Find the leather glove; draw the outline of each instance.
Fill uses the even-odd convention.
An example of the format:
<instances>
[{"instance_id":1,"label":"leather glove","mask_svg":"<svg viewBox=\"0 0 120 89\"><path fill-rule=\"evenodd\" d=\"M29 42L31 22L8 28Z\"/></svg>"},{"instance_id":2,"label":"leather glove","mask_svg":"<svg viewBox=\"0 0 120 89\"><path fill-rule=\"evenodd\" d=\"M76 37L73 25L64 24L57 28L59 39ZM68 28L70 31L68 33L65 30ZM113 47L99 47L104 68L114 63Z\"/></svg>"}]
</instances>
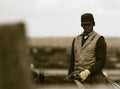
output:
<instances>
[{"instance_id":1,"label":"leather glove","mask_svg":"<svg viewBox=\"0 0 120 89\"><path fill-rule=\"evenodd\" d=\"M82 81L86 80L89 75L90 75L90 71L87 69L85 70L81 72L80 71L79 77L80 77Z\"/></svg>"}]
</instances>

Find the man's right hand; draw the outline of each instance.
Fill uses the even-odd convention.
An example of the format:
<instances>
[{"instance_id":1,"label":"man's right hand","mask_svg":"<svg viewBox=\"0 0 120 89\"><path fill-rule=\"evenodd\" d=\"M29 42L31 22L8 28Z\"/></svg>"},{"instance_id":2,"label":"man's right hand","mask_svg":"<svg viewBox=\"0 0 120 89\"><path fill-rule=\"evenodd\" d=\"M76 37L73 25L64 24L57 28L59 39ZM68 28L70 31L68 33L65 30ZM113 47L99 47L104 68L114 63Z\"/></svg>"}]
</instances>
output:
<instances>
[{"instance_id":1,"label":"man's right hand","mask_svg":"<svg viewBox=\"0 0 120 89\"><path fill-rule=\"evenodd\" d=\"M82 81L86 80L89 75L90 75L90 71L87 69L83 71L79 74L79 76L82 80Z\"/></svg>"}]
</instances>

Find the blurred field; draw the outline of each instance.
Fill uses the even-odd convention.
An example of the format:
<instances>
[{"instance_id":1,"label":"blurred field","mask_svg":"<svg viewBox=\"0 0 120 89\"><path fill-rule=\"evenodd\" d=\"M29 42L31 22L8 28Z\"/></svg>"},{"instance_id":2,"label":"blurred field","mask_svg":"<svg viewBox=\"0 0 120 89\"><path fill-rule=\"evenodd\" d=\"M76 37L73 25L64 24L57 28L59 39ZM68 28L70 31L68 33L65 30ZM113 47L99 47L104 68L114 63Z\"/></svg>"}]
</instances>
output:
<instances>
[{"instance_id":1,"label":"blurred field","mask_svg":"<svg viewBox=\"0 0 120 89\"><path fill-rule=\"evenodd\" d=\"M71 46L73 38L71 37L61 37L57 38L30 38L28 42L29 42L30 49L29 50L30 55L32 60L35 64L37 66L45 68L61 68L65 69L63 68L68 68L69 64L71 48ZM120 57L120 38L115 38L111 37L107 38L107 36L105 39L108 47L107 48L107 61L106 68L120 68L120 59L119 61Z\"/></svg>"},{"instance_id":2,"label":"blurred field","mask_svg":"<svg viewBox=\"0 0 120 89\"><path fill-rule=\"evenodd\" d=\"M73 39L73 37L45 37L41 38L29 38L29 41L28 41L30 45L31 46L40 47L44 46L59 47L70 47ZM105 39L107 43L108 47L114 47L117 48L115 47L120 48L120 44L119 46L120 42L120 37L105 37Z\"/></svg>"},{"instance_id":3,"label":"blurred field","mask_svg":"<svg viewBox=\"0 0 120 89\"><path fill-rule=\"evenodd\" d=\"M46 85L43 89L48 85L48 86L54 84L58 85L58 87L60 83L60 85L67 84L72 84L72 82L67 80L66 78L67 74L67 71L69 67L70 56L71 52L71 46L73 38L74 37L62 37L54 38L50 37L52 38L29 38L28 43L29 41L29 57L30 63L34 64L34 66L37 72L36 71L38 77L41 72L42 69L42 73L44 76L44 83L42 83L42 86ZM107 60L106 65L104 69L105 72L107 76L108 77L115 82L119 83L120 84L120 49L120 38L110 37L105 37L105 39L107 43L108 48L107 49ZM37 83L39 84L41 79L37 78Z\"/></svg>"}]
</instances>

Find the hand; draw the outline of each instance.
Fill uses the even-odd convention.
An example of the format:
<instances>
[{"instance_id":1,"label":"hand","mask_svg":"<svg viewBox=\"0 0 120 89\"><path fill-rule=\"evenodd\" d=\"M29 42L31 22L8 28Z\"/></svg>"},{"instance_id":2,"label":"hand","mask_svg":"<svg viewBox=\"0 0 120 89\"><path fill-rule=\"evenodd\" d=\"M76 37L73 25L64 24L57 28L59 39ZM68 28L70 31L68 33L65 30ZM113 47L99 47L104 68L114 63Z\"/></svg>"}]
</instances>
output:
<instances>
[{"instance_id":1,"label":"hand","mask_svg":"<svg viewBox=\"0 0 120 89\"><path fill-rule=\"evenodd\" d=\"M79 76L82 80L82 81L86 80L89 75L90 75L90 71L87 69L85 70L81 72L80 72Z\"/></svg>"}]
</instances>

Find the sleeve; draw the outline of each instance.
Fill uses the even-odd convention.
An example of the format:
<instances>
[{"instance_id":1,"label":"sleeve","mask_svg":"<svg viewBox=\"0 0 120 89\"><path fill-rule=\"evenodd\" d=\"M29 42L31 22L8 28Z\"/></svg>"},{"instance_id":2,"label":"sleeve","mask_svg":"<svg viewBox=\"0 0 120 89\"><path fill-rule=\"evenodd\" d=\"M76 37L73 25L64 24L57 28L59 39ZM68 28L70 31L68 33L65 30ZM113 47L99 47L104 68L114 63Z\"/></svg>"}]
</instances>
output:
<instances>
[{"instance_id":1,"label":"sleeve","mask_svg":"<svg viewBox=\"0 0 120 89\"><path fill-rule=\"evenodd\" d=\"M68 73L68 75L72 73L74 70L74 61L75 63L74 54L74 46L75 38L74 38L72 43L71 54L70 63Z\"/></svg>"},{"instance_id":2,"label":"sleeve","mask_svg":"<svg viewBox=\"0 0 120 89\"><path fill-rule=\"evenodd\" d=\"M95 74L99 72L104 68L106 61L106 50L107 46L105 40L103 36L101 36L98 40L96 44L95 53L96 59L96 63L89 69L91 74Z\"/></svg>"}]
</instances>

